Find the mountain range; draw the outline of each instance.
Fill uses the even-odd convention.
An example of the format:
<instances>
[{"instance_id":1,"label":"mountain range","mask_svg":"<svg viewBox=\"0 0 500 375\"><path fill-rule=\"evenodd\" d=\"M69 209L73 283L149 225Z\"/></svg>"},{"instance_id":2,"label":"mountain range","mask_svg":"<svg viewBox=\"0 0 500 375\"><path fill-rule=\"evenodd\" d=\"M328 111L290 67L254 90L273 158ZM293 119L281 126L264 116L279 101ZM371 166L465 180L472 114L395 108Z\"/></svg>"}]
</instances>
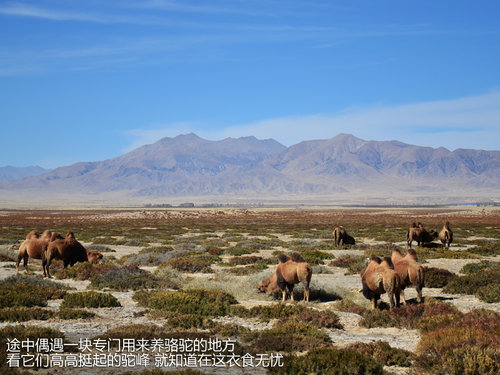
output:
<instances>
[{"instance_id":1,"label":"mountain range","mask_svg":"<svg viewBox=\"0 0 500 375\"><path fill-rule=\"evenodd\" d=\"M358 202L376 199L414 202L418 198L435 197L439 200L449 197L498 199L500 189L500 151L459 149L452 151L442 148L421 147L396 141L366 141L347 134L340 134L330 139L306 141L287 147L272 139L260 140L254 137L228 138L218 141L208 141L192 133L171 138L164 138L153 144L142 146L119 157L97 162L82 162L58 168L39 175L11 181L0 181L0 195L12 199L17 196L42 197L75 196L96 199L100 197L114 197L129 201L141 201L192 198L217 199L240 198L253 200L264 199L325 199Z\"/></svg>"}]
</instances>

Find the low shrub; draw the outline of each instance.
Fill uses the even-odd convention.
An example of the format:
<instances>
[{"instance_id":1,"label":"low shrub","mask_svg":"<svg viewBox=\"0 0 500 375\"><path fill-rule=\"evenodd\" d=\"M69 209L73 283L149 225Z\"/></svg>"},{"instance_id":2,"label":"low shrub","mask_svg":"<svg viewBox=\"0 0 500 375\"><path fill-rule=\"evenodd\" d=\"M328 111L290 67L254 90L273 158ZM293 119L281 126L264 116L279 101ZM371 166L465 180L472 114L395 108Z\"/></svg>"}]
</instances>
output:
<instances>
[{"instance_id":1,"label":"low shrub","mask_svg":"<svg viewBox=\"0 0 500 375\"><path fill-rule=\"evenodd\" d=\"M233 257L229 258L228 262L233 265L247 265L256 263L260 261L262 261L263 258L259 256L236 256L238 257Z\"/></svg>"},{"instance_id":2,"label":"low shrub","mask_svg":"<svg viewBox=\"0 0 500 375\"><path fill-rule=\"evenodd\" d=\"M66 320L85 319L90 319L96 316L96 314L92 312L86 310L80 309L65 308L61 308L58 312L58 317L61 319Z\"/></svg>"},{"instance_id":3,"label":"low shrub","mask_svg":"<svg viewBox=\"0 0 500 375\"><path fill-rule=\"evenodd\" d=\"M215 324L211 319L204 317L200 315L192 314L182 314L178 315L176 314L168 319L166 325L173 328L192 329L208 329L214 326Z\"/></svg>"},{"instance_id":4,"label":"low shrub","mask_svg":"<svg viewBox=\"0 0 500 375\"><path fill-rule=\"evenodd\" d=\"M227 315L230 310L230 306L237 303L237 300L229 293L220 290L210 289L206 290L202 289L190 289L192 290L170 291L154 292L140 291L136 292L133 299L143 306L164 311L175 312L181 314L192 314L204 316L216 316Z\"/></svg>"},{"instance_id":5,"label":"low shrub","mask_svg":"<svg viewBox=\"0 0 500 375\"><path fill-rule=\"evenodd\" d=\"M141 269L135 265L126 266L117 268L112 268L107 271L91 277L91 282L90 286L93 288L100 289L107 288L120 291L157 288L164 287L178 287L178 284L172 280L164 279L161 280L152 275L151 273Z\"/></svg>"},{"instance_id":6,"label":"low shrub","mask_svg":"<svg viewBox=\"0 0 500 375\"><path fill-rule=\"evenodd\" d=\"M85 307L93 308L110 307L120 307L121 305L117 298L112 295L108 293L103 293L91 291L87 292L70 293L65 295L62 303L60 308Z\"/></svg>"},{"instance_id":7,"label":"low shrub","mask_svg":"<svg viewBox=\"0 0 500 375\"><path fill-rule=\"evenodd\" d=\"M160 268L166 266L171 267L182 272L186 272L195 273L199 272L208 273L212 273L211 262L207 260L198 258L188 257L175 257L159 265Z\"/></svg>"},{"instance_id":8,"label":"low shrub","mask_svg":"<svg viewBox=\"0 0 500 375\"><path fill-rule=\"evenodd\" d=\"M328 265L338 267L347 268L347 274L358 274L366 268L366 257L360 256L344 255L346 256L339 257L329 263Z\"/></svg>"},{"instance_id":9,"label":"low shrub","mask_svg":"<svg viewBox=\"0 0 500 375\"><path fill-rule=\"evenodd\" d=\"M47 320L54 316L54 312L49 310L38 307L39 306L33 307L17 306L15 307L9 307L0 309L0 322L9 321L14 321L21 322L31 320Z\"/></svg>"},{"instance_id":10,"label":"low shrub","mask_svg":"<svg viewBox=\"0 0 500 375\"><path fill-rule=\"evenodd\" d=\"M284 365L283 367L273 367L268 370L272 374L279 374L286 375L290 374L299 375L322 374L335 375L345 375L349 374L364 375L381 375L384 373L382 365L371 358L354 350L346 349L339 349L330 347L324 348L315 348L309 351L306 356L300 355L293 355L285 356L282 361Z\"/></svg>"},{"instance_id":11,"label":"low shrub","mask_svg":"<svg viewBox=\"0 0 500 375\"><path fill-rule=\"evenodd\" d=\"M252 350L258 353L272 351L280 351L289 352L309 350L324 346L331 341L327 334L312 325L294 320L289 320L276 324L273 328L260 331L252 332L244 336L243 340L249 343Z\"/></svg>"},{"instance_id":12,"label":"low shrub","mask_svg":"<svg viewBox=\"0 0 500 375\"><path fill-rule=\"evenodd\" d=\"M500 302L500 266L496 265L489 267L478 267L475 272L463 276L459 276L453 279L443 288L443 292L455 294L464 294L475 295L482 300L486 302Z\"/></svg>"},{"instance_id":13,"label":"low shrub","mask_svg":"<svg viewBox=\"0 0 500 375\"><path fill-rule=\"evenodd\" d=\"M214 323L214 326L210 330L210 334L223 338L227 338L239 336L250 333L250 329L236 324L228 324Z\"/></svg>"},{"instance_id":14,"label":"low shrub","mask_svg":"<svg viewBox=\"0 0 500 375\"><path fill-rule=\"evenodd\" d=\"M404 350L391 347L387 342L378 341L374 343L361 343L361 342L352 344L346 347L347 350L353 350L359 353L372 358L383 366L394 366L409 367L414 356L411 352Z\"/></svg>"},{"instance_id":15,"label":"low shrub","mask_svg":"<svg viewBox=\"0 0 500 375\"><path fill-rule=\"evenodd\" d=\"M425 277L425 286L429 288L441 288L447 285L456 275L449 271L444 269L431 267L424 267Z\"/></svg>"},{"instance_id":16,"label":"low shrub","mask_svg":"<svg viewBox=\"0 0 500 375\"><path fill-rule=\"evenodd\" d=\"M464 274L468 274L468 275L476 273L480 271L490 269L494 267L500 267L500 262L495 262L482 260L481 262L477 263L469 263L465 265L461 268L460 273Z\"/></svg>"},{"instance_id":17,"label":"low shrub","mask_svg":"<svg viewBox=\"0 0 500 375\"><path fill-rule=\"evenodd\" d=\"M239 276L244 276L263 271L269 267L265 264L253 264L248 266L240 267L234 267L225 269L224 271Z\"/></svg>"},{"instance_id":18,"label":"low shrub","mask_svg":"<svg viewBox=\"0 0 500 375\"><path fill-rule=\"evenodd\" d=\"M332 254L327 253L323 251L315 250L305 250L300 253L304 258L306 262L307 262L312 265L317 265L321 264L325 261L323 260L333 259L336 257Z\"/></svg>"},{"instance_id":19,"label":"low shrub","mask_svg":"<svg viewBox=\"0 0 500 375\"><path fill-rule=\"evenodd\" d=\"M369 310L353 302L352 300L348 299L341 299L343 300L337 302L335 305L335 309L339 311L354 313L360 315L362 315Z\"/></svg>"},{"instance_id":20,"label":"low shrub","mask_svg":"<svg viewBox=\"0 0 500 375\"><path fill-rule=\"evenodd\" d=\"M81 262L83 263L78 263L73 266L61 269L53 274L56 279L64 279L69 278L79 280L86 280L90 279L90 278L117 268L119 266L111 262L107 262L99 264L94 264L87 262Z\"/></svg>"},{"instance_id":21,"label":"low shrub","mask_svg":"<svg viewBox=\"0 0 500 375\"><path fill-rule=\"evenodd\" d=\"M33 276L12 276L8 278L0 281L0 308L20 306L30 307L37 306L47 306L47 299L55 299L62 298L68 288L60 285L54 282Z\"/></svg>"},{"instance_id":22,"label":"low shrub","mask_svg":"<svg viewBox=\"0 0 500 375\"><path fill-rule=\"evenodd\" d=\"M21 342L24 340L29 339L35 341L41 337L49 339L54 338L64 338L65 336L61 331L49 328L38 326L10 325L0 329L0 348L3 348L0 351L0 373L6 373L7 367L6 359L7 357L6 350L8 339L13 339L15 338Z\"/></svg>"}]
</instances>

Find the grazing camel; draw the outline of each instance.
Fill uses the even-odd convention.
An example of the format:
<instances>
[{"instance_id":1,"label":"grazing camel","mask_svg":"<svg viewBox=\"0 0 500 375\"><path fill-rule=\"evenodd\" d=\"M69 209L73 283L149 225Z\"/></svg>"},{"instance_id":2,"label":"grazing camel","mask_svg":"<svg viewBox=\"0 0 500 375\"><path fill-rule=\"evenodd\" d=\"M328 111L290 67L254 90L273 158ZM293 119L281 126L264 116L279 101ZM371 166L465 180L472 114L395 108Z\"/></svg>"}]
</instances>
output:
<instances>
[{"instance_id":1,"label":"grazing camel","mask_svg":"<svg viewBox=\"0 0 500 375\"><path fill-rule=\"evenodd\" d=\"M450 227L450 225L449 221L445 221L447 222L443 225L443 227L439 233L439 240L443 243L443 247L447 247L449 250L450 245L453 240L453 233Z\"/></svg>"},{"instance_id":2,"label":"grazing camel","mask_svg":"<svg viewBox=\"0 0 500 375\"><path fill-rule=\"evenodd\" d=\"M336 244L337 248L340 248L343 244L354 245L355 244L355 240L352 236L348 235L345 229L341 226L336 226L333 231L333 235L335 244Z\"/></svg>"},{"instance_id":3,"label":"grazing camel","mask_svg":"<svg viewBox=\"0 0 500 375\"><path fill-rule=\"evenodd\" d=\"M399 250L400 249L393 249L391 259L393 263L395 272L397 273L401 280L401 290L400 295L401 295L403 304L406 305L406 301L404 293L404 288L415 285L417 293L417 300L420 304L422 300L422 291L425 281L425 276L424 269L421 265L417 263L417 256L415 250L410 249L404 258Z\"/></svg>"},{"instance_id":4,"label":"grazing camel","mask_svg":"<svg viewBox=\"0 0 500 375\"><path fill-rule=\"evenodd\" d=\"M372 308L375 309L381 294L386 293L388 294L391 310L395 306L399 307L400 303L400 286L401 282L399 277L394 270L394 267L390 258L386 257L382 260L373 254L366 269L362 272L361 277L363 287L362 290L363 295L368 299L372 301Z\"/></svg>"},{"instance_id":5,"label":"grazing camel","mask_svg":"<svg viewBox=\"0 0 500 375\"><path fill-rule=\"evenodd\" d=\"M42 235L37 238L34 236L39 232L32 231L26 236L31 238L27 239L21 243L18 253L18 257L16 265L16 273L19 274L19 265L22 258L26 272L28 272L28 258L39 259L43 259L44 255L44 251L51 239L55 235L49 230L45 230Z\"/></svg>"},{"instance_id":6,"label":"grazing camel","mask_svg":"<svg viewBox=\"0 0 500 375\"><path fill-rule=\"evenodd\" d=\"M414 222L408 230L406 234L407 248L411 248L412 243L415 239L419 247L422 243L431 242L438 237L438 233L434 230L426 231L420 222L417 226Z\"/></svg>"},{"instance_id":7,"label":"grazing camel","mask_svg":"<svg viewBox=\"0 0 500 375\"><path fill-rule=\"evenodd\" d=\"M309 287L312 275L312 268L298 253L293 253L290 257L284 254L278 255L279 264L274 274L270 277L258 283L258 288L260 292L274 293L280 290L282 291L282 303L286 300L287 289L290 294L292 302L294 301L293 290L295 284L302 283L304 284L304 301L309 302L309 297L310 291Z\"/></svg>"},{"instance_id":8,"label":"grazing camel","mask_svg":"<svg viewBox=\"0 0 500 375\"><path fill-rule=\"evenodd\" d=\"M50 272L50 263L55 259L63 261L65 269L68 265L73 266L75 263L88 261L87 251L76 239L73 232L68 232L64 239L59 239L49 242L44 258L42 260L42 264L44 275L51 279Z\"/></svg>"}]
</instances>

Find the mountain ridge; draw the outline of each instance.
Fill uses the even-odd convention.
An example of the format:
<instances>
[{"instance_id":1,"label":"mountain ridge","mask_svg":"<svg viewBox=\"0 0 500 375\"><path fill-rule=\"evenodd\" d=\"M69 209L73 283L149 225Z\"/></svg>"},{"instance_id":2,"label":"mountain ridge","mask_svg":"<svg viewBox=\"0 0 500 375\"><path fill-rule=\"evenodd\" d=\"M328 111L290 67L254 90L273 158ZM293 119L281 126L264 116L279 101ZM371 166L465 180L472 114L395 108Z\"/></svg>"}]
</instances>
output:
<instances>
[{"instance_id":1,"label":"mountain ridge","mask_svg":"<svg viewBox=\"0 0 500 375\"><path fill-rule=\"evenodd\" d=\"M41 175L13 181L0 181L0 192L19 191L59 192L96 195L109 192L120 192L130 197L157 198L191 196L283 196L287 194L325 195L332 194L346 195L367 193L391 196L396 193L403 196L419 185L423 191L445 194L466 194L500 188L500 151L490 151L467 149L449 150L443 147L435 148L411 145L396 140L386 141L368 141L343 133L329 139L305 141L286 147L273 139L261 140L254 137L228 138L217 141L210 141L191 133L169 138L163 138L152 144L142 146L118 157L96 162L81 162L57 168Z\"/></svg>"}]
</instances>

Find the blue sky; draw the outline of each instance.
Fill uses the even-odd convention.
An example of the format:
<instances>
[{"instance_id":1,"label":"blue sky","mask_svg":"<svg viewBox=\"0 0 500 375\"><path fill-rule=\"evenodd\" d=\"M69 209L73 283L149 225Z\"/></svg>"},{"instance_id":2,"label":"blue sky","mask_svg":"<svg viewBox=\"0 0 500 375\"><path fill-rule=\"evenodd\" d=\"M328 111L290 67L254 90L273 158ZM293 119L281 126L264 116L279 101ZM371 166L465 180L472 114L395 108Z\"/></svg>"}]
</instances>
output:
<instances>
[{"instance_id":1,"label":"blue sky","mask_svg":"<svg viewBox=\"0 0 500 375\"><path fill-rule=\"evenodd\" d=\"M500 1L427 1L423 0L363 1L189 0L72 0L2 1L0 8L0 165L58 167L76 162L108 159L163 137L192 132L209 139L253 135L259 138L273 138L287 145L310 139L326 139L341 133L350 133L363 139L386 140L394 139L424 146L455 148L500 149Z\"/></svg>"}]
</instances>

